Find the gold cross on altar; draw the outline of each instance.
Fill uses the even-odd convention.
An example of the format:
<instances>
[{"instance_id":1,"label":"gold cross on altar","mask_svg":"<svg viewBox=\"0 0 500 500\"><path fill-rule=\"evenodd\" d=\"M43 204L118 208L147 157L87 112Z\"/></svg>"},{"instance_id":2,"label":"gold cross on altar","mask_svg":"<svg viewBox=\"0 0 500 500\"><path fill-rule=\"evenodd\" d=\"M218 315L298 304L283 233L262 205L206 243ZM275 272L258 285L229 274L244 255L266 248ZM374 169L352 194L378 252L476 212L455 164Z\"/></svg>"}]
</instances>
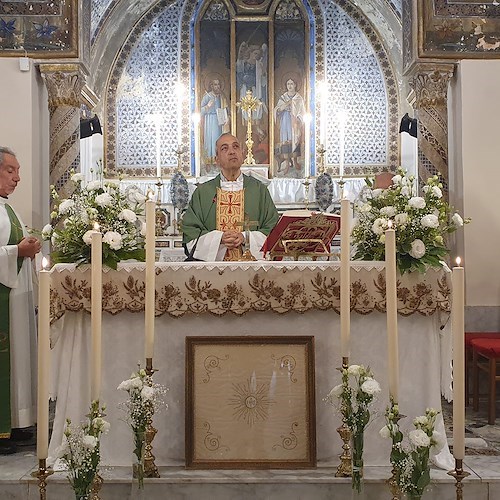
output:
<instances>
[{"instance_id":1,"label":"gold cross on altar","mask_svg":"<svg viewBox=\"0 0 500 500\"><path fill-rule=\"evenodd\" d=\"M254 97L251 90L247 90L245 97L241 98L241 101L235 104L247 113L247 139L245 143L247 147L247 155L244 161L244 165L252 165L256 163L252 151L253 147L252 132L252 112L257 109L261 102L258 98Z\"/></svg>"},{"instance_id":2,"label":"gold cross on altar","mask_svg":"<svg viewBox=\"0 0 500 500\"><path fill-rule=\"evenodd\" d=\"M250 227L258 227L259 221L251 221L249 215L245 212L244 220L236 224L237 226L241 226L245 234L245 243L244 245L245 249L241 260L248 261L254 261L256 260L253 256L250 251Z\"/></svg>"}]
</instances>

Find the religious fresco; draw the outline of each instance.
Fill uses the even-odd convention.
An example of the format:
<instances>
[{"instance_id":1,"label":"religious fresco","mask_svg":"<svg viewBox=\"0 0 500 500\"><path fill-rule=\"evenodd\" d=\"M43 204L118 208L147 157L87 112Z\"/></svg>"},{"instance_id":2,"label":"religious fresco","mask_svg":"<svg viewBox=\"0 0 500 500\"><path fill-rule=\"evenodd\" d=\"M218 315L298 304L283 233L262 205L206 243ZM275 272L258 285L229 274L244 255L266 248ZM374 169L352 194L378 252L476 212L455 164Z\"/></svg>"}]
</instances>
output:
<instances>
[{"instance_id":1,"label":"religious fresco","mask_svg":"<svg viewBox=\"0 0 500 500\"><path fill-rule=\"evenodd\" d=\"M0 52L4 55L15 55L24 54L25 50L27 55L33 57L78 57L78 0L57 0L43 1L37 0L26 2L0 0Z\"/></svg>"},{"instance_id":2,"label":"religious fresco","mask_svg":"<svg viewBox=\"0 0 500 500\"><path fill-rule=\"evenodd\" d=\"M474 58L497 57L500 52L500 6L497 1L487 3L482 0L453 1L449 0L437 0L427 1L419 0L419 57L447 57L454 58L461 57Z\"/></svg>"}]
</instances>

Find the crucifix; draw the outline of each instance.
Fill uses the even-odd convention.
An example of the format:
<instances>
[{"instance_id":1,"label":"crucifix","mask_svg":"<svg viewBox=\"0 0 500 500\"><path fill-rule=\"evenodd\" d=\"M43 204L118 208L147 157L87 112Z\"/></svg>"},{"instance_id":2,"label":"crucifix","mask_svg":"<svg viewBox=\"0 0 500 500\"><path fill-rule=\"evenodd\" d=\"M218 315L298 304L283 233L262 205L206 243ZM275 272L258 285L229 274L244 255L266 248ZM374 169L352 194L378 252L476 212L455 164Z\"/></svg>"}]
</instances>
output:
<instances>
[{"instance_id":1,"label":"crucifix","mask_svg":"<svg viewBox=\"0 0 500 500\"><path fill-rule=\"evenodd\" d=\"M253 165L256 163L253 154L252 150L253 146L252 133L252 112L257 109L261 102L258 98L252 96L252 90L247 90L245 97L241 98L241 101L236 104L238 106L247 114L247 138L245 143L247 147L247 155L244 161L244 165Z\"/></svg>"},{"instance_id":2,"label":"crucifix","mask_svg":"<svg viewBox=\"0 0 500 500\"><path fill-rule=\"evenodd\" d=\"M255 257L251 254L250 249L250 227L258 227L258 221L251 221L249 215L245 212L244 221L236 224L237 226L241 226L245 234L244 252L241 258L242 261L256 261Z\"/></svg>"}]
</instances>

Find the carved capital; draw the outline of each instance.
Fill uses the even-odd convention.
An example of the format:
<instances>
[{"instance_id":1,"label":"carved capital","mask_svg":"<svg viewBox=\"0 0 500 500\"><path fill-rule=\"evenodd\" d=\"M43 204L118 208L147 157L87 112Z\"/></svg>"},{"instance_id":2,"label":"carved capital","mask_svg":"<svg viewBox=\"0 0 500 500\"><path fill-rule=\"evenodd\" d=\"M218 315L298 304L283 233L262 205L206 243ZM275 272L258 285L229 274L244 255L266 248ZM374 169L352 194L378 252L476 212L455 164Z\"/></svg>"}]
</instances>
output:
<instances>
[{"instance_id":1,"label":"carved capital","mask_svg":"<svg viewBox=\"0 0 500 500\"><path fill-rule=\"evenodd\" d=\"M85 83L85 77L78 65L72 64L49 64L45 65L40 65L40 72L48 91L49 105L49 109L54 109L60 106L65 106L80 107L82 101L81 96L81 92L82 88Z\"/></svg>"},{"instance_id":2,"label":"carved capital","mask_svg":"<svg viewBox=\"0 0 500 500\"><path fill-rule=\"evenodd\" d=\"M414 92L415 102L415 109L421 109L427 107L431 107L446 106L447 102L447 96L448 84L454 73L454 65L436 65L426 64L424 65L417 65L409 77L409 85Z\"/></svg>"}]
</instances>

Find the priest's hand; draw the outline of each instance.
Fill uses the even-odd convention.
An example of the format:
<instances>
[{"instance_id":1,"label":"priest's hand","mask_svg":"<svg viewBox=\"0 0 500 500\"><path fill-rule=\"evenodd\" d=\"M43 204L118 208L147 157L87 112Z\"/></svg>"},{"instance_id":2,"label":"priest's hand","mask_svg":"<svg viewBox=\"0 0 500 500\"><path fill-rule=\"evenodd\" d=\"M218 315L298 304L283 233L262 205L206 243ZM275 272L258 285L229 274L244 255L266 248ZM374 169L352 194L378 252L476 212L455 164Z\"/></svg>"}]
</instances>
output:
<instances>
[{"instance_id":1,"label":"priest's hand","mask_svg":"<svg viewBox=\"0 0 500 500\"><path fill-rule=\"evenodd\" d=\"M237 248L242 245L244 241L244 237L242 233L238 231L234 230L228 230L224 232L224 233L221 239L221 243L229 249Z\"/></svg>"},{"instance_id":2,"label":"priest's hand","mask_svg":"<svg viewBox=\"0 0 500 500\"><path fill-rule=\"evenodd\" d=\"M28 257L33 259L37 253L41 251L41 242L37 238L33 237L29 237L27 238L23 238L18 244L18 257Z\"/></svg>"}]
</instances>

